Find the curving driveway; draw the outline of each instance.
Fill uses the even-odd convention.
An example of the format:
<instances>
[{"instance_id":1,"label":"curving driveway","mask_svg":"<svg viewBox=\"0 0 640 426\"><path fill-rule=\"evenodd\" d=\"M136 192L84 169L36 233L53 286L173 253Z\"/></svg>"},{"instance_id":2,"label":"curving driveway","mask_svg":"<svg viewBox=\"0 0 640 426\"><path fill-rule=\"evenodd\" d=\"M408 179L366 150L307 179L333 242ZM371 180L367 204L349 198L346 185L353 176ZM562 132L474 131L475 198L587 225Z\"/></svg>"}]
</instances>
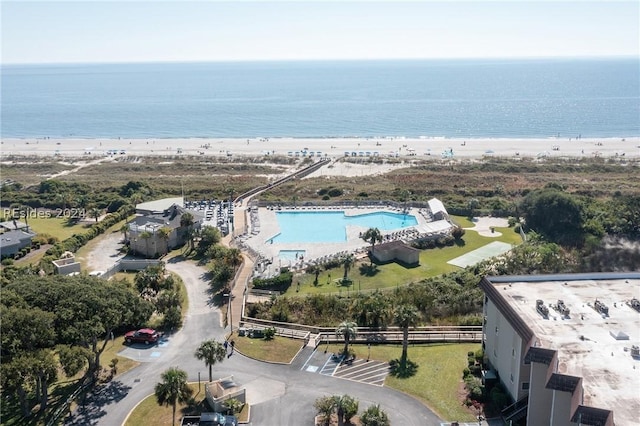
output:
<instances>
[{"instance_id":1,"label":"curving driveway","mask_svg":"<svg viewBox=\"0 0 640 426\"><path fill-rule=\"evenodd\" d=\"M349 394L360 401L360 411L372 404L379 404L389 414L391 423L412 426L439 425L442 421L421 403L409 396L394 390L302 371L295 365L277 365L255 361L237 353L214 367L214 377L233 375L236 382L247 387L247 398L251 406L251 424L260 426L287 425L313 425L314 412L313 403L320 396L338 394ZM143 399L151 394L162 372L173 365L188 372L189 381L197 381L199 372L203 381L208 378L208 368L192 355L202 340L213 338L222 339L225 332L220 325L219 311L210 305L207 291L206 270L189 261L173 259L167 263L167 269L181 276L187 288L189 299L189 310L182 329L169 337L161 347L139 348L134 350L148 353L140 355L147 362L119 376L112 382L98 389L82 403L65 424L70 425L100 425L111 426L123 424L129 412Z\"/></svg>"}]
</instances>

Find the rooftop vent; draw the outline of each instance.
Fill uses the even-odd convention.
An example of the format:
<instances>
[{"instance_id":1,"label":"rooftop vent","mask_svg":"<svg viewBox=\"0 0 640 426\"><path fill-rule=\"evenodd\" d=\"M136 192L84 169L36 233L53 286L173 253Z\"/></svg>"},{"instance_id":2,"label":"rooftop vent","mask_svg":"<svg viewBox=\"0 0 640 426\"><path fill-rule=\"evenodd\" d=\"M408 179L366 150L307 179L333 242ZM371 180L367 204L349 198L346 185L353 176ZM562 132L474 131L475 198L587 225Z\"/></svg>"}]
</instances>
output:
<instances>
[{"instance_id":1,"label":"rooftop vent","mask_svg":"<svg viewBox=\"0 0 640 426\"><path fill-rule=\"evenodd\" d=\"M569 317L570 313L570 309L567 307L562 299L558 299L557 304L553 307L564 317Z\"/></svg>"},{"instance_id":2,"label":"rooftop vent","mask_svg":"<svg viewBox=\"0 0 640 426\"><path fill-rule=\"evenodd\" d=\"M610 331L610 335L616 339L617 340L629 340L629 335L622 331Z\"/></svg>"},{"instance_id":3,"label":"rooftop vent","mask_svg":"<svg viewBox=\"0 0 640 426\"><path fill-rule=\"evenodd\" d=\"M631 356L635 358L640 357L640 346L636 345L632 345L631 350Z\"/></svg>"},{"instance_id":4,"label":"rooftop vent","mask_svg":"<svg viewBox=\"0 0 640 426\"><path fill-rule=\"evenodd\" d=\"M538 313L540 313L546 320L548 317L549 311L547 307L544 304L543 300L539 299L537 300L536 301L536 309Z\"/></svg>"},{"instance_id":5,"label":"rooftop vent","mask_svg":"<svg viewBox=\"0 0 640 426\"><path fill-rule=\"evenodd\" d=\"M608 307L602 302L596 299L594 306L594 308L595 310L603 315L608 316Z\"/></svg>"},{"instance_id":6,"label":"rooftop vent","mask_svg":"<svg viewBox=\"0 0 640 426\"><path fill-rule=\"evenodd\" d=\"M632 298L631 300L627 302L628 305L637 311L640 312L640 300L636 299L637 298Z\"/></svg>"}]
</instances>

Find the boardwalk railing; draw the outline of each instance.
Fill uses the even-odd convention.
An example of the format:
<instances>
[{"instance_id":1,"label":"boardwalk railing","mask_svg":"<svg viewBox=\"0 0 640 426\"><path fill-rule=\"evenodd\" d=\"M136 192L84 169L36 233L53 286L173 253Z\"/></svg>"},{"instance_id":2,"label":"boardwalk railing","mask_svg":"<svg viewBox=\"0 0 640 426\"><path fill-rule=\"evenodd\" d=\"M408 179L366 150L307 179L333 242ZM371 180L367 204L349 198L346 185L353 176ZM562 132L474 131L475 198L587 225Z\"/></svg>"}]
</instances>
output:
<instances>
[{"instance_id":1,"label":"boardwalk railing","mask_svg":"<svg viewBox=\"0 0 640 426\"><path fill-rule=\"evenodd\" d=\"M307 338L310 334L315 335L316 346L321 344L342 342L343 338L335 333L335 328L310 326L301 324L287 323L256 319L243 317L240 322L240 327L247 329L263 329L271 327L275 328L278 335L300 339ZM478 343L482 341L482 326L426 326L409 329L409 342L414 343L447 342L459 342ZM395 327L388 327L384 329L375 329L359 327L357 338L352 340L353 343L369 343L373 344L388 343L401 343L403 339L402 329Z\"/></svg>"}]
</instances>

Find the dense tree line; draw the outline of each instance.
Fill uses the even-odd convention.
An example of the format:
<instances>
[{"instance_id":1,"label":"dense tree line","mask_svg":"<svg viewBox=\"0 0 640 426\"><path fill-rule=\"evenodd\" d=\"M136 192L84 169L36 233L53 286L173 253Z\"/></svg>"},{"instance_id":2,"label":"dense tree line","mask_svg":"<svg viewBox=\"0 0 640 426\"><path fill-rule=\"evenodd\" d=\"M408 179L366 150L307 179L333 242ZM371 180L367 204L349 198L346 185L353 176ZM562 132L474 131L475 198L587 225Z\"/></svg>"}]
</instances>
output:
<instances>
[{"instance_id":1,"label":"dense tree line","mask_svg":"<svg viewBox=\"0 0 640 426\"><path fill-rule=\"evenodd\" d=\"M77 182L69 182L57 179L43 180L40 184L25 188L19 182L0 186L0 196L3 206L15 205L36 208L54 209L59 208L65 209L70 208L89 209L93 207L101 210L105 210L109 213L116 211L125 204L135 204L153 198L158 195L148 184L137 181L130 181L124 185L106 188L100 191L95 191L95 188L88 184Z\"/></svg>"},{"instance_id":2,"label":"dense tree line","mask_svg":"<svg viewBox=\"0 0 640 426\"><path fill-rule=\"evenodd\" d=\"M0 306L3 320L1 326L1 372L3 393L18 400L24 416L29 416L33 401L39 403L41 411L46 409L48 397L48 388L58 377L59 369L67 378L84 371L82 382L95 379L100 371L100 357L113 335L123 329L140 325L148 320L154 307L140 298L125 281L105 281L95 277L85 276L68 277L64 276L40 276L35 274L17 277L2 288L3 297Z\"/></svg>"}]
</instances>

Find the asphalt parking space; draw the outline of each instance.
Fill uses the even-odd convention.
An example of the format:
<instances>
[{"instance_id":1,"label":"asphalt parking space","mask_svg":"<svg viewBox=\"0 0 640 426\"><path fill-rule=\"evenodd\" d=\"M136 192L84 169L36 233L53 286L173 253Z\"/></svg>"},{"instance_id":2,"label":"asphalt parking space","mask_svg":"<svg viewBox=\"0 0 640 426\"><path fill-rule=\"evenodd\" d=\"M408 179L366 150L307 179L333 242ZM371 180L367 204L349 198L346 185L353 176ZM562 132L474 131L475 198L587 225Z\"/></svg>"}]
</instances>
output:
<instances>
[{"instance_id":1,"label":"asphalt parking space","mask_svg":"<svg viewBox=\"0 0 640 426\"><path fill-rule=\"evenodd\" d=\"M336 377L378 386L383 386L385 379L389 373L389 363L377 361L372 360L358 359L349 364L340 364L332 376Z\"/></svg>"},{"instance_id":2,"label":"asphalt parking space","mask_svg":"<svg viewBox=\"0 0 640 426\"><path fill-rule=\"evenodd\" d=\"M311 373L325 375L378 386L382 386L386 377L389 373L389 364L384 362L360 359L347 364L341 364L342 359L331 353L326 353L316 350L308 357L301 370Z\"/></svg>"},{"instance_id":3,"label":"asphalt parking space","mask_svg":"<svg viewBox=\"0 0 640 426\"><path fill-rule=\"evenodd\" d=\"M146 345L142 343L134 343L126 346L123 350L118 353L118 355L132 359L139 362L152 362L156 361L162 357L170 343L170 339L162 336L156 345Z\"/></svg>"},{"instance_id":4,"label":"asphalt parking space","mask_svg":"<svg viewBox=\"0 0 640 426\"><path fill-rule=\"evenodd\" d=\"M301 370L312 373L317 373L327 375L332 375L339 363L341 359L334 357L332 353L326 353L315 349L307 358L304 364L302 365Z\"/></svg>"}]
</instances>

